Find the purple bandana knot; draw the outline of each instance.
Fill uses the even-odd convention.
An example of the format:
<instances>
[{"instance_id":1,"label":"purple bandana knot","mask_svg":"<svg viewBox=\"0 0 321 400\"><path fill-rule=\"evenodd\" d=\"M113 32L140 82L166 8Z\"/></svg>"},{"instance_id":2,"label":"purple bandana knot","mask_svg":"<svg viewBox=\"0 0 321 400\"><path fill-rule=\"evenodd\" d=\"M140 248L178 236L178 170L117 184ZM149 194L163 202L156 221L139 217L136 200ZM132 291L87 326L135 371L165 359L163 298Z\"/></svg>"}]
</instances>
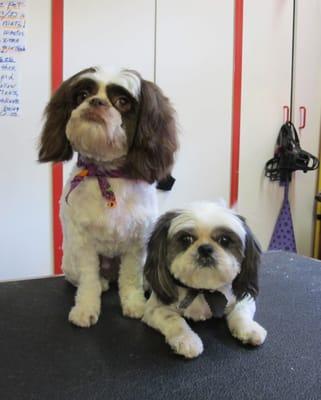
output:
<instances>
[{"instance_id":1,"label":"purple bandana knot","mask_svg":"<svg viewBox=\"0 0 321 400\"><path fill-rule=\"evenodd\" d=\"M70 184L70 189L65 198L65 200L68 204L68 199L70 194L84 179L89 178L96 178L98 182L102 196L106 199L107 205L108 207L112 208L116 207L117 204L115 195L108 180L108 177L113 178L127 177L124 169L120 169L109 171L100 166L93 163L88 162L80 156L78 157L77 166L80 168L82 168L79 173L75 175Z\"/></svg>"}]
</instances>

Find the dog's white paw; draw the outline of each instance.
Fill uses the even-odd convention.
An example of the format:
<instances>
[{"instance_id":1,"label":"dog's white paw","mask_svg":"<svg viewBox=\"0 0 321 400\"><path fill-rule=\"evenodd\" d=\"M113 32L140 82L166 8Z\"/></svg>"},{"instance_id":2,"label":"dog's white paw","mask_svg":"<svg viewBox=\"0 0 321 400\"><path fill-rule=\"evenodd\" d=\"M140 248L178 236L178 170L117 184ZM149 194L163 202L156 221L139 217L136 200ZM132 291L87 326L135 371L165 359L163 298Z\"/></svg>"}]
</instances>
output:
<instances>
[{"instance_id":1,"label":"dog's white paw","mask_svg":"<svg viewBox=\"0 0 321 400\"><path fill-rule=\"evenodd\" d=\"M258 346L264 343L265 340L267 335L267 331L260 325L256 322L255 321L251 321L251 323L240 327L238 327L231 331L232 335L243 343L245 344L249 344L254 346Z\"/></svg>"},{"instance_id":2,"label":"dog's white paw","mask_svg":"<svg viewBox=\"0 0 321 400\"><path fill-rule=\"evenodd\" d=\"M133 295L122 301L122 307L123 315L129 317L138 319L142 318L145 310L146 301L144 297L140 295Z\"/></svg>"},{"instance_id":3,"label":"dog's white paw","mask_svg":"<svg viewBox=\"0 0 321 400\"><path fill-rule=\"evenodd\" d=\"M203 344L199 336L193 332L189 332L181 335L166 339L169 344L176 353L184 356L187 358L194 358L200 355L203 351Z\"/></svg>"},{"instance_id":4,"label":"dog's white paw","mask_svg":"<svg viewBox=\"0 0 321 400\"><path fill-rule=\"evenodd\" d=\"M97 323L100 313L100 306L94 305L90 306L86 305L86 306L75 305L71 310L69 314L69 321L76 325L80 327L89 327Z\"/></svg>"}]
</instances>

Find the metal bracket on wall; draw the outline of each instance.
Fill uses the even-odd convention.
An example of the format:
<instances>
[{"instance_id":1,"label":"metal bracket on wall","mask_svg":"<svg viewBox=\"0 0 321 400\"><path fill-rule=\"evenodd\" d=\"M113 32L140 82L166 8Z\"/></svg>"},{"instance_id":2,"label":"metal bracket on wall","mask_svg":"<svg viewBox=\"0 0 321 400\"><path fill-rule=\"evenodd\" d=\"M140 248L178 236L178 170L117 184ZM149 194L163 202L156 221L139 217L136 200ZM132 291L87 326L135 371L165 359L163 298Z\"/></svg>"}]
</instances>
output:
<instances>
[{"instance_id":1,"label":"metal bracket on wall","mask_svg":"<svg viewBox=\"0 0 321 400\"><path fill-rule=\"evenodd\" d=\"M283 122L285 123L289 121L290 110L289 106L284 105L283 108Z\"/></svg>"},{"instance_id":2,"label":"metal bracket on wall","mask_svg":"<svg viewBox=\"0 0 321 400\"><path fill-rule=\"evenodd\" d=\"M300 106L299 109L300 115L300 119L299 130L304 129L306 125L306 107L304 106Z\"/></svg>"}]
</instances>

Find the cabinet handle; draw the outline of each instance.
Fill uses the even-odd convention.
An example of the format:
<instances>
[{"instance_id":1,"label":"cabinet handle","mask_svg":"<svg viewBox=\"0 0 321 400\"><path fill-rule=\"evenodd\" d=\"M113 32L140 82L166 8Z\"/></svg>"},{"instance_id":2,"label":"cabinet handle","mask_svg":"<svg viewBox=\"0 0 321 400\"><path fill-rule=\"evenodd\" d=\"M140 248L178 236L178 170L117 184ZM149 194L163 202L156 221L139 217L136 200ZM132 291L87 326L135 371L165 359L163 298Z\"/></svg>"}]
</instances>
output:
<instances>
[{"instance_id":1,"label":"cabinet handle","mask_svg":"<svg viewBox=\"0 0 321 400\"><path fill-rule=\"evenodd\" d=\"M285 123L289 121L289 106L284 105L283 108L283 122Z\"/></svg>"},{"instance_id":2,"label":"cabinet handle","mask_svg":"<svg viewBox=\"0 0 321 400\"><path fill-rule=\"evenodd\" d=\"M299 107L300 115L300 122L299 129L301 129L305 128L306 124L306 108L305 106L301 106Z\"/></svg>"}]
</instances>

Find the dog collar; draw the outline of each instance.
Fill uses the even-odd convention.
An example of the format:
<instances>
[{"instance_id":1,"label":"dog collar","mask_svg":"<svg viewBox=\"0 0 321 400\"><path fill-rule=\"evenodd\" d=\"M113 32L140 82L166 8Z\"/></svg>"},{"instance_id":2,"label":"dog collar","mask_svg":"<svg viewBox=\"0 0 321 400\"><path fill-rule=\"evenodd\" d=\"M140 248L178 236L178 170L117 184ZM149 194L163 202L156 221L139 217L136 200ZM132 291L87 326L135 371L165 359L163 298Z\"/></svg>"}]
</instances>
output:
<instances>
[{"instance_id":1,"label":"dog collar","mask_svg":"<svg viewBox=\"0 0 321 400\"><path fill-rule=\"evenodd\" d=\"M115 195L113 191L109 182L108 178L124 178L131 179L128 173L126 173L125 169L121 168L114 170L109 171L99 166L94 163L90 163L80 155L78 157L77 166L82 169L74 176L70 183L70 189L65 197L65 200L68 204L68 199L71 192L86 178L96 178L98 181L99 187L102 195L106 200L108 207L112 208L116 207L117 203Z\"/></svg>"},{"instance_id":2,"label":"dog collar","mask_svg":"<svg viewBox=\"0 0 321 400\"><path fill-rule=\"evenodd\" d=\"M173 276L174 283L179 286L187 289L187 294L179 304L178 307L179 309L184 310L188 308L192 303L198 295L203 294L204 297L212 313L215 318L220 318L224 316L225 309L228 301L224 294L217 290L213 291L206 289L198 289L192 288L188 286Z\"/></svg>"}]
</instances>

